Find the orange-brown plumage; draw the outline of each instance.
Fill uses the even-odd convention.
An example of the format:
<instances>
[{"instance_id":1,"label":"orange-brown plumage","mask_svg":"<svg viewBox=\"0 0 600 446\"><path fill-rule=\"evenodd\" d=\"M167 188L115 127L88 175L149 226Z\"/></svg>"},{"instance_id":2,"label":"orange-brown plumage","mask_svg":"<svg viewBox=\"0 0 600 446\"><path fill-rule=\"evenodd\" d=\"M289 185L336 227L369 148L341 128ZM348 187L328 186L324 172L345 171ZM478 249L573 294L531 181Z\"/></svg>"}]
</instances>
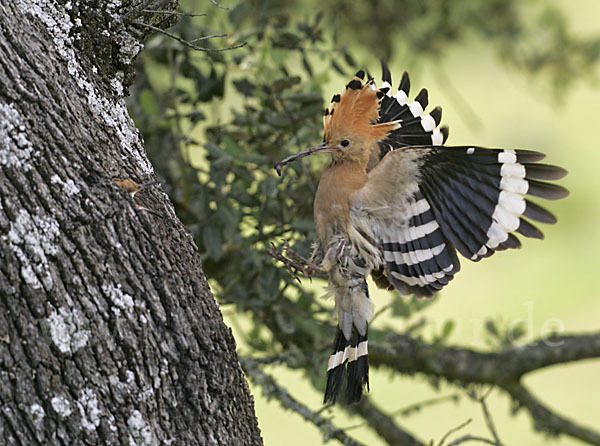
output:
<instances>
[{"instance_id":1,"label":"orange-brown plumage","mask_svg":"<svg viewBox=\"0 0 600 446\"><path fill-rule=\"evenodd\" d=\"M329 238L336 232L349 233L350 203L355 192L364 188L369 180L367 168L372 151L377 149L379 141L383 139L399 125L395 122L378 123L380 102L383 95L370 81L363 84L360 78L355 76L347 86L343 94L335 96L323 119L324 127L324 142L326 146L335 149L332 153L332 159L323 174L314 200L314 216L317 233L323 246L327 245Z\"/></svg>"},{"instance_id":2,"label":"orange-brown plumage","mask_svg":"<svg viewBox=\"0 0 600 446\"><path fill-rule=\"evenodd\" d=\"M322 242L327 241L336 229L346 233L348 229L350 212L350 197L365 185L368 179L365 169L359 163L351 162L332 162L323 174L314 200L314 216L317 233Z\"/></svg>"}]
</instances>

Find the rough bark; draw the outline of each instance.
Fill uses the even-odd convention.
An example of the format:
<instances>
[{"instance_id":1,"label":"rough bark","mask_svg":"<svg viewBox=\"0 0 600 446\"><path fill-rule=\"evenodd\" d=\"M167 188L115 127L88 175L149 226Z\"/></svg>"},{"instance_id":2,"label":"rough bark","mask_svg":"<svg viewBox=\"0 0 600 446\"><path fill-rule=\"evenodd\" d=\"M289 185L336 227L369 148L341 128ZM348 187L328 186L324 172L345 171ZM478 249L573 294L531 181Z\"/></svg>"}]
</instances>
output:
<instances>
[{"instance_id":1,"label":"rough bark","mask_svg":"<svg viewBox=\"0 0 600 446\"><path fill-rule=\"evenodd\" d=\"M124 85L131 77L131 61L142 47L123 19L132 2L63 2L48 0L13 0L0 3L0 444L262 444L252 400L235 352L235 343L210 292L193 240L176 218L169 200L158 186L138 195L152 212L140 209L125 191L117 187L111 177L130 177L139 182L153 179L152 167L146 158L140 138L122 100Z\"/></svg>"}]
</instances>

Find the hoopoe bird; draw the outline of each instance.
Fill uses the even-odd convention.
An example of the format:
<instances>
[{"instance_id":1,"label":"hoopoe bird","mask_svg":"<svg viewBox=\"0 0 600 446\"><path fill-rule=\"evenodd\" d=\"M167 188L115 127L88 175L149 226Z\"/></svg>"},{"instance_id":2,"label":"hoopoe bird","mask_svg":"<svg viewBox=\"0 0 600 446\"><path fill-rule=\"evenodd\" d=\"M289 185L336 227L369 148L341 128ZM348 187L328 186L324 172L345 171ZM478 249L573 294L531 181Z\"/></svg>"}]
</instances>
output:
<instances>
[{"instance_id":1,"label":"hoopoe bird","mask_svg":"<svg viewBox=\"0 0 600 446\"><path fill-rule=\"evenodd\" d=\"M382 62L383 82L379 89L371 76L363 84L364 72L360 70L347 85L343 93L334 95L324 117L324 141L281 161L275 166L279 174L284 165L298 158L317 153L330 153L331 159L321 178L314 202L314 218L318 240L310 263L328 274L328 294L334 296L338 323L333 352L329 359L324 403L335 403L343 390L347 404L359 401L368 382L368 325L374 313L366 281L370 274L377 286L391 290L395 289L403 295L430 296L442 289L461 268L457 253L473 261L488 257L497 251L522 246L515 233L526 237L543 238L542 232L528 220L555 224L556 218L549 211L527 199L526 195L558 200L569 194L563 187L539 180L558 180L568 173L559 167L538 163L546 156L539 152L515 149L491 149L474 146L443 146L448 136L448 127L440 127L442 110L438 107L425 114L428 103L428 90L422 89L413 101L408 101L410 83L408 74L404 73L398 89L394 94L389 68Z\"/></svg>"}]
</instances>

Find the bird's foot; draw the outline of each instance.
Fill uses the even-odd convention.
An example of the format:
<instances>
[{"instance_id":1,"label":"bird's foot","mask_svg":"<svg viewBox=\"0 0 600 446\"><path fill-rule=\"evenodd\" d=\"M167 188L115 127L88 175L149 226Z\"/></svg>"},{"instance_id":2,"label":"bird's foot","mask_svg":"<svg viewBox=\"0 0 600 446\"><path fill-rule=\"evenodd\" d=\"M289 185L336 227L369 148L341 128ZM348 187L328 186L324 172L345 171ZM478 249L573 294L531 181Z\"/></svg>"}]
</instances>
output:
<instances>
[{"instance_id":1,"label":"bird's foot","mask_svg":"<svg viewBox=\"0 0 600 446\"><path fill-rule=\"evenodd\" d=\"M301 281L297 274L299 272L303 275L311 279L313 275L323 276L327 274L327 272L318 266L312 261L306 259L297 253L294 249L289 246L289 242L285 239L282 239L283 247L279 248L272 241L269 251L272 257L282 262L292 277L299 282Z\"/></svg>"}]
</instances>

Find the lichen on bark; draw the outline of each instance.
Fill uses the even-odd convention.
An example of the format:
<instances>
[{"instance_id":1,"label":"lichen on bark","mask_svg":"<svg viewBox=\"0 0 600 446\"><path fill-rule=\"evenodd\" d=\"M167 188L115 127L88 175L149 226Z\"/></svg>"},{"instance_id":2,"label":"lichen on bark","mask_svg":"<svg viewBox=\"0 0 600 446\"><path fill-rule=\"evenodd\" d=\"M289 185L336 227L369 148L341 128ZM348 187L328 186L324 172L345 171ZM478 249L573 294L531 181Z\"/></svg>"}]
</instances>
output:
<instances>
[{"instance_id":1,"label":"lichen on bark","mask_svg":"<svg viewBox=\"0 0 600 446\"><path fill-rule=\"evenodd\" d=\"M153 177L153 169L146 156L140 136L122 100L132 76L132 60L140 49L143 35L122 20L127 11L142 2L64 2L45 0L19 0L0 6L0 405L0 444L261 444L260 436L249 391L235 353L235 343L210 292L193 240L175 216L170 202L159 186L144 192L146 203L155 213L142 210L111 180L115 175L142 181Z\"/></svg>"}]
</instances>

